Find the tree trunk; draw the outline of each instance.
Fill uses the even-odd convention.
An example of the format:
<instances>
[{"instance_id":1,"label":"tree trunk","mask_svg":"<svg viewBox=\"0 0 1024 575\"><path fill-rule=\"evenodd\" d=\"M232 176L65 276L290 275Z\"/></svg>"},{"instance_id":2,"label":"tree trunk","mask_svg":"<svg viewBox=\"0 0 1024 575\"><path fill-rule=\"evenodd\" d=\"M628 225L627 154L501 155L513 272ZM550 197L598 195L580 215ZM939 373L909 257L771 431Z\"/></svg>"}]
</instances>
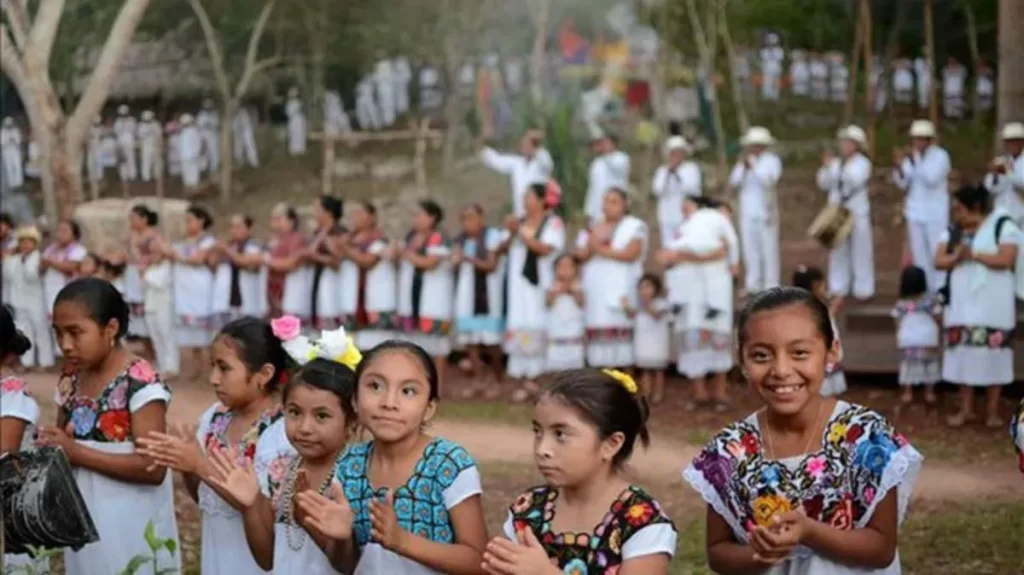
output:
<instances>
[{"instance_id":1,"label":"tree trunk","mask_svg":"<svg viewBox=\"0 0 1024 575\"><path fill-rule=\"evenodd\" d=\"M533 18L535 35L530 58L530 78L531 94L534 104L540 104L543 100L543 88L545 76L546 49L552 0L539 0L530 3L530 7L534 11Z\"/></svg>"},{"instance_id":2,"label":"tree trunk","mask_svg":"<svg viewBox=\"0 0 1024 575\"><path fill-rule=\"evenodd\" d=\"M886 43L884 69L881 81L886 82L887 88L887 106L889 114L889 118L891 122L895 122L895 105L892 77L892 63L898 54L899 46L899 39L906 21L909 11L909 0L896 0L898 4L895 20L888 32Z\"/></svg>"},{"instance_id":3,"label":"tree trunk","mask_svg":"<svg viewBox=\"0 0 1024 575\"><path fill-rule=\"evenodd\" d=\"M961 0L960 4L965 16L968 44L974 68L977 71L977 66L981 61L981 56L978 41L976 17L973 9L967 1ZM981 125L983 116L980 112L979 102L976 87L976 82L968 87L971 97L972 118L976 127Z\"/></svg>"},{"instance_id":4,"label":"tree trunk","mask_svg":"<svg viewBox=\"0 0 1024 575\"><path fill-rule=\"evenodd\" d=\"M708 53L705 66L708 77L708 87L714 127L716 134L716 149L717 153L719 182L723 184L727 181L728 169L728 162L725 131L715 78L717 74L716 59L718 48L717 44L718 40L717 11L713 5L708 7L707 21Z\"/></svg>"},{"instance_id":5,"label":"tree trunk","mask_svg":"<svg viewBox=\"0 0 1024 575\"><path fill-rule=\"evenodd\" d=\"M872 40L873 36L870 0L860 0L859 13L863 28L863 55L864 63L866 115L868 119L867 126L868 143L867 155L873 159L875 154L876 129L875 92L872 88L873 44ZM882 79L878 78L880 84Z\"/></svg>"},{"instance_id":6,"label":"tree trunk","mask_svg":"<svg viewBox=\"0 0 1024 575\"><path fill-rule=\"evenodd\" d=\"M223 116L220 126L219 143L221 154L219 181L221 201L227 205L232 195L234 160L231 125L235 114L240 104L238 98L229 98L223 107Z\"/></svg>"},{"instance_id":7,"label":"tree trunk","mask_svg":"<svg viewBox=\"0 0 1024 575\"><path fill-rule=\"evenodd\" d=\"M848 91L843 114L842 125L849 125L852 121L855 104L860 57L864 42L864 22L859 5L857 6L858 14L857 23L855 29L855 37L849 61ZM865 66L866 70L871 64L866 61Z\"/></svg>"},{"instance_id":8,"label":"tree trunk","mask_svg":"<svg viewBox=\"0 0 1024 575\"><path fill-rule=\"evenodd\" d=\"M933 124L938 125L938 102L936 90L935 47L933 15L933 0L925 0L924 11L924 18L926 46L926 55L928 67L929 79L929 117Z\"/></svg>"},{"instance_id":9,"label":"tree trunk","mask_svg":"<svg viewBox=\"0 0 1024 575\"><path fill-rule=\"evenodd\" d=\"M736 119L740 132L745 132L749 127L749 121L745 107L742 94L742 87L734 69L737 57L728 24L727 11L727 5L723 1L719 16L719 29L723 45L729 64L732 97L736 113Z\"/></svg>"},{"instance_id":10,"label":"tree trunk","mask_svg":"<svg viewBox=\"0 0 1024 575\"><path fill-rule=\"evenodd\" d=\"M1019 32L1024 29L1024 3L1019 0L1000 0L998 20L998 52L997 119L998 125L1002 126L1011 121L1016 121L1024 118L1024 56L1024 35Z\"/></svg>"}]
</instances>

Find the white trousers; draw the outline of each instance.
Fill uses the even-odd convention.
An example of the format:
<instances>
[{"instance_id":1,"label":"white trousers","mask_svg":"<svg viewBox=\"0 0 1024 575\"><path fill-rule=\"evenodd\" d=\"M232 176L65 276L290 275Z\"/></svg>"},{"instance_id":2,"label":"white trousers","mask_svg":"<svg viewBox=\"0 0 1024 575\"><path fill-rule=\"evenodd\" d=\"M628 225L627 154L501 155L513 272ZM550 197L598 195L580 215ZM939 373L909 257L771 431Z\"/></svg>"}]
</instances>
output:
<instances>
[{"instance_id":1,"label":"white trousers","mask_svg":"<svg viewBox=\"0 0 1024 575\"><path fill-rule=\"evenodd\" d=\"M7 148L2 151L3 175L7 185L11 188L20 187L24 182L21 153L16 149L11 149Z\"/></svg>"},{"instance_id":2,"label":"white trousers","mask_svg":"<svg viewBox=\"0 0 1024 575\"><path fill-rule=\"evenodd\" d=\"M195 159L183 160L181 164L181 171L183 184L187 187L195 187L199 185L200 181L200 162L198 158L193 158Z\"/></svg>"},{"instance_id":3,"label":"white trousers","mask_svg":"<svg viewBox=\"0 0 1024 575\"><path fill-rule=\"evenodd\" d=\"M207 167L210 173L216 173L219 169L220 154L219 139L219 134L215 131L204 131L200 133L205 150L204 150L207 160Z\"/></svg>"},{"instance_id":4,"label":"white trousers","mask_svg":"<svg viewBox=\"0 0 1024 575\"><path fill-rule=\"evenodd\" d=\"M754 292L780 285L780 259L779 230L777 220L771 222L762 218L740 218L740 231L743 260L745 271L745 287L748 292Z\"/></svg>"},{"instance_id":5,"label":"white trousers","mask_svg":"<svg viewBox=\"0 0 1024 575\"><path fill-rule=\"evenodd\" d=\"M378 86L378 92L379 116L381 124L385 128L393 125L396 119L395 100L393 92L390 88L382 84Z\"/></svg>"},{"instance_id":6,"label":"white trousers","mask_svg":"<svg viewBox=\"0 0 1024 575\"><path fill-rule=\"evenodd\" d=\"M39 305L31 308L18 308L14 314L17 326L32 343L32 348L20 357L22 365L26 367L33 367L37 365L44 368L52 367L55 363L54 350L54 342L46 309L40 300Z\"/></svg>"},{"instance_id":7,"label":"white trousers","mask_svg":"<svg viewBox=\"0 0 1024 575\"><path fill-rule=\"evenodd\" d=\"M98 146L96 147L92 147L88 150L87 161L88 176L90 181L95 182L100 182L103 180L104 172L104 167L102 158L102 154Z\"/></svg>"},{"instance_id":8,"label":"white trousers","mask_svg":"<svg viewBox=\"0 0 1024 575\"><path fill-rule=\"evenodd\" d=\"M357 118L361 130L379 130L381 126L378 111L372 99L368 98L361 98L357 100L356 107Z\"/></svg>"},{"instance_id":9,"label":"white trousers","mask_svg":"<svg viewBox=\"0 0 1024 575\"><path fill-rule=\"evenodd\" d=\"M289 121L288 130L288 147L289 153L293 156L305 155L307 147L307 141L306 124L304 119L293 119Z\"/></svg>"},{"instance_id":10,"label":"white trousers","mask_svg":"<svg viewBox=\"0 0 1024 575\"><path fill-rule=\"evenodd\" d=\"M155 144L151 145L143 144L141 152L141 178L145 183L157 179L162 173L162 159Z\"/></svg>"},{"instance_id":11,"label":"white trousers","mask_svg":"<svg viewBox=\"0 0 1024 575\"><path fill-rule=\"evenodd\" d=\"M395 110L397 114L402 114L408 111L409 105L408 84L404 82L396 83L394 89L395 90L394 94Z\"/></svg>"},{"instance_id":12,"label":"white trousers","mask_svg":"<svg viewBox=\"0 0 1024 575\"><path fill-rule=\"evenodd\" d=\"M828 278L829 290L832 295L845 296L852 294L855 298L866 299L874 296L875 284L872 229L870 213L865 214L854 214L854 227L850 237L839 246L829 253L829 273Z\"/></svg>"},{"instance_id":13,"label":"white trousers","mask_svg":"<svg viewBox=\"0 0 1024 575\"><path fill-rule=\"evenodd\" d=\"M233 139L234 159L240 163L244 162L248 163L250 167L258 167L259 163L254 134L251 130L242 130L244 131L233 133Z\"/></svg>"},{"instance_id":14,"label":"white trousers","mask_svg":"<svg viewBox=\"0 0 1024 575\"><path fill-rule=\"evenodd\" d=\"M764 100L774 101L778 100L780 95L779 80L779 75L772 73L765 73L762 77L761 95Z\"/></svg>"},{"instance_id":15,"label":"white trousers","mask_svg":"<svg viewBox=\"0 0 1024 575\"><path fill-rule=\"evenodd\" d=\"M925 270L929 291L934 293L943 286L945 279L945 272L935 269L935 261L939 240L948 227L948 221L929 221L907 220L907 226L908 238L913 262L915 266Z\"/></svg>"},{"instance_id":16,"label":"white trousers","mask_svg":"<svg viewBox=\"0 0 1024 575\"><path fill-rule=\"evenodd\" d=\"M152 343L160 373L165 376L180 374L180 353L175 336L174 329L175 321L172 307L169 302L165 305L152 306L156 309L147 308L145 313L146 323Z\"/></svg>"},{"instance_id":17,"label":"white trousers","mask_svg":"<svg viewBox=\"0 0 1024 575\"><path fill-rule=\"evenodd\" d=\"M119 166L119 173L122 181L132 181L136 180L138 176L137 161L134 145L126 145L119 142L118 145L121 156Z\"/></svg>"}]
</instances>

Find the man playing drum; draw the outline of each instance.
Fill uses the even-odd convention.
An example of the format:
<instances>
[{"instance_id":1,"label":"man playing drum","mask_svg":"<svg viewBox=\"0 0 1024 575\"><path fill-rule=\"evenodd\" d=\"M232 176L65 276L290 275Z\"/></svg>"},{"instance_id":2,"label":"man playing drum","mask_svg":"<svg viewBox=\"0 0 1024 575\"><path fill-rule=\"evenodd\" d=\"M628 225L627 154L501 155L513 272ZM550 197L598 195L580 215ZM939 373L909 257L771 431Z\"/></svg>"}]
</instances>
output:
<instances>
[{"instance_id":1,"label":"man playing drum","mask_svg":"<svg viewBox=\"0 0 1024 575\"><path fill-rule=\"evenodd\" d=\"M817 184L828 196L829 205L825 209L832 215L830 219L850 217L853 221L852 230L846 238L837 238L830 252L829 261L828 288L832 296L841 298L851 294L860 301L873 297L875 288L872 229L868 188L872 172L872 164L864 152L868 141L863 130L857 126L852 125L838 131L839 157L835 157L831 150L824 153L823 164L817 173Z\"/></svg>"}]
</instances>

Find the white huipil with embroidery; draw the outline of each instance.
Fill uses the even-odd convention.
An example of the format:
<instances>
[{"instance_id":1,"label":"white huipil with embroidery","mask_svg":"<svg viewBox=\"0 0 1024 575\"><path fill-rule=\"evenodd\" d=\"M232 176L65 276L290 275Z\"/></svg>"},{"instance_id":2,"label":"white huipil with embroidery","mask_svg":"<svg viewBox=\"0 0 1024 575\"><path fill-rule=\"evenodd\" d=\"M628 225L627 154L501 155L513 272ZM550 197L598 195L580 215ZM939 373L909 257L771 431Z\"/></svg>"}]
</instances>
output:
<instances>
[{"instance_id":1,"label":"white huipil with embroidery","mask_svg":"<svg viewBox=\"0 0 1024 575\"><path fill-rule=\"evenodd\" d=\"M531 184L546 183L550 178L554 168L554 164L549 152L543 148L539 148L531 158L517 154L502 154L489 147L483 149L480 154L481 161L489 168L500 173L508 175L510 179L513 214L517 219L525 216L525 197Z\"/></svg>"},{"instance_id":2,"label":"white huipil with embroidery","mask_svg":"<svg viewBox=\"0 0 1024 575\"><path fill-rule=\"evenodd\" d=\"M554 261L566 246L565 227L561 219L549 214L537 240L553 249L549 254L537 257L538 282L535 286L523 274L529 251L520 238L513 238L509 246L508 257L508 273L506 285L508 301L506 351L509 355L507 370L509 376L517 378L536 378L544 372L546 360L545 334L547 329L546 291L554 281Z\"/></svg>"},{"instance_id":3,"label":"white huipil with embroidery","mask_svg":"<svg viewBox=\"0 0 1024 575\"><path fill-rule=\"evenodd\" d=\"M179 346L185 348L199 348L209 346L212 340L212 332L211 328L214 280L214 275L206 263L194 263L174 262L173 290L177 322L175 328ZM175 250L179 255L187 258L209 250L215 246L216 240L212 235L204 234L196 238L175 244Z\"/></svg>"},{"instance_id":4,"label":"white huipil with embroidery","mask_svg":"<svg viewBox=\"0 0 1024 575\"><path fill-rule=\"evenodd\" d=\"M699 165L692 161L683 161L674 168L668 165L660 166L655 174L652 185L652 193L658 198L657 213L661 237L661 245L664 246L671 242L678 228L683 223L683 202L686 197L696 197L702 195L702 176Z\"/></svg>"},{"instance_id":5,"label":"white huipil with embroidery","mask_svg":"<svg viewBox=\"0 0 1024 575\"><path fill-rule=\"evenodd\" d=\"M746 167L742 160L736 163L731 173L729 185L739 190L739 203L740 233L746 277L745 282L747 291L755 291L778 286L780 282L779 212L776 186L782 174L783 168L781 160L773 153L763 152L754 159L750 168Z\"/></svg>"},{"instance_id":6,"label":"white huipil with embroidery","mask_svg":"<svg viewBox=\"0 0 1024 575\"><path fill-rule=\"evenodd\" d=\"M940 237L948 230L950 202L948 190L948 177L951 167L949 154L944 149L936 145L931 145L922 153L914 152L893 172L893 180L899 188L907 192L904 210L913 264L925 270L930 291L935 292L942 286L945 274L935 269L934 260Z\"/></svg>"},{"instance_id":7,"label":"white huipil with embroidery","mask_svg":"<svg viewBox=\"0 0 1024 575\"><path fill-rule=\"evenodd\" d=\"M845 160L836 158L818 170L816 179L819 188L826 192L830 203L841 205L850 211L854 219L854 226L851 235L841 245L830 251L828 286L831 294L841 296L852 294L858 299L868 299L874 295L875 287L872 227L868 186L872 175L872 162L863 154L857 153Z\"/></svg>"},{"instance_id":8,"label":"white huipil with embroidery","mask_svg":"<svg viewBox=\"0 0 1024 575\"><path fill-rule=\"evenodd\" d=\"M636 239L642 243L641 254L632 262L623 262L603 256L594 255L585 263L584 284L586 292L586 325L589 334L608 329L615 331L632 329L632 321L626 314L622 301L624 297L635 304L635 287L643 271L643 264L649 240L647 226L641 219L626 215L616 226L612 232L609 244L612 249L623 250ZM588 337L587 352L588 364L595 367L621 367L633 365L633 338L621 338L616 335L610 342ZM589 244L590 232L582 230L577 238L577 248L585 248Z\"/></svg>"},{"instance_id":9,"label":"white huipil with embroidery","mask_svg":"<svg viewBox=\"0 0 1024 575\"><path fill-rule=\"evenodd\" d=\"M155 352L157 363L163 377L177 376L180 371L180 356L178 344L175 334L175 310L173 278L174 273L171 263L167 260L162 260L157 263L148 265L142 274L144 301L145 324Z\"/></svg>"}]
</instances>

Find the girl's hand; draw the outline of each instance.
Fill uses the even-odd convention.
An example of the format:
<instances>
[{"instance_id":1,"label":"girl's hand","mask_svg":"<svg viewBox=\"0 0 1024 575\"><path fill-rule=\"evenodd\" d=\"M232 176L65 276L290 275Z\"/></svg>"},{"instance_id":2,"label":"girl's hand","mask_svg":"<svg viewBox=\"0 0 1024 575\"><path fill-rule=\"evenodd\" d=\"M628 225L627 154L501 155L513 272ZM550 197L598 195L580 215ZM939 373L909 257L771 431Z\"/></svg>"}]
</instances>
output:
<instances>
[{"instance_id":1,"label":"girl's hand","mask_svg":"<svg viewBox=\"0 0 1024 575\"><path fill-rule=\"evenodd\" d=\"M201 467L203 460L203 453L194 436L190 437L182 433L177 436L156 432L152 432L146 437L139 438L138 442L141 446L139 452L154 461L154 466L162 466L174 469L182 473L197 474Z\"/></svg>"},{"instance_id":2,"label":"girl's hand","mask_svg":"<svg viewBox=\"0 0 1024 575\"><path fill-rule=\"evenodd\" d=\"M502 538L494 538L487 546L483 555L482 568L488 573L494 575L541 575L561 573L559 569L552 564L544 549L536 538L531 529L527 528L517 532L518 544Z\"/></svg>"},{"instance_id":3,"label":"girl's hand","mask_svg":"<svg viewBox=\"0 0 1024 575\"><path fill-rule=\"evenodd\" d=\"M755 527L750 533L751 546L755 552L755 559L767 565L775 564L784 559L797 547L805 536L808 528L808 517L800 510L795 510L775 517L773 526L767 528L762 526Z\"/></svg>"},{"instance_id":4,"label":"girl's hand","mask_svg":"<svg viewBox=\"0 0 1024 575\"><path fill-rule=\"evenodd\" d=\"M73 424L69 422L65 429L57 427L43 426L39 427L37 431L36 445L43 446L60 447L65 453L70 461L76 444L73 438L74 429Z\"/></svg>"},{"instance_id":5,"label":"girl's hand","mask_svg":"<svg viewBox=\"0 0 1024 575\"><path fill-rule=\"evenodd\" d=\"M308 530L312 529L328 538L339 541L351 540L354 514L344 494L340 484L334 480L328 493L329 497L325 497L312 490L305 490L297 493L294 498L297 512L301 512L303 518L302 526Z\"/></svg>"},{"instance_id":6,"label":"girl's hand","mask_svg":"<svg viewBox=\"0 0 1024 575\"><path fill-rule=\"evenodd\" d=\"M388 550L399 552L404 546L404 542L408 534L398 523L397 517L393 505L393 496L390 490L386 493L383 503L374 498L369 505L372 539Z\"/></svg>"},{"instance_id":7,"label":"girl's hand","mask_svg":"<svg viewBox=\"0 0 1024 575\"><path fill-rule=\"evenodd\" d=\"M252 468L251 462L247 459L241 467L237 463L237 449L233 448L223 450L215 446L211 451L208 458L209 468L209 482L231 496L244 508L249 508L256 502L260 494L260 488L257 476Z\"/></svg>"}]
</instances>

